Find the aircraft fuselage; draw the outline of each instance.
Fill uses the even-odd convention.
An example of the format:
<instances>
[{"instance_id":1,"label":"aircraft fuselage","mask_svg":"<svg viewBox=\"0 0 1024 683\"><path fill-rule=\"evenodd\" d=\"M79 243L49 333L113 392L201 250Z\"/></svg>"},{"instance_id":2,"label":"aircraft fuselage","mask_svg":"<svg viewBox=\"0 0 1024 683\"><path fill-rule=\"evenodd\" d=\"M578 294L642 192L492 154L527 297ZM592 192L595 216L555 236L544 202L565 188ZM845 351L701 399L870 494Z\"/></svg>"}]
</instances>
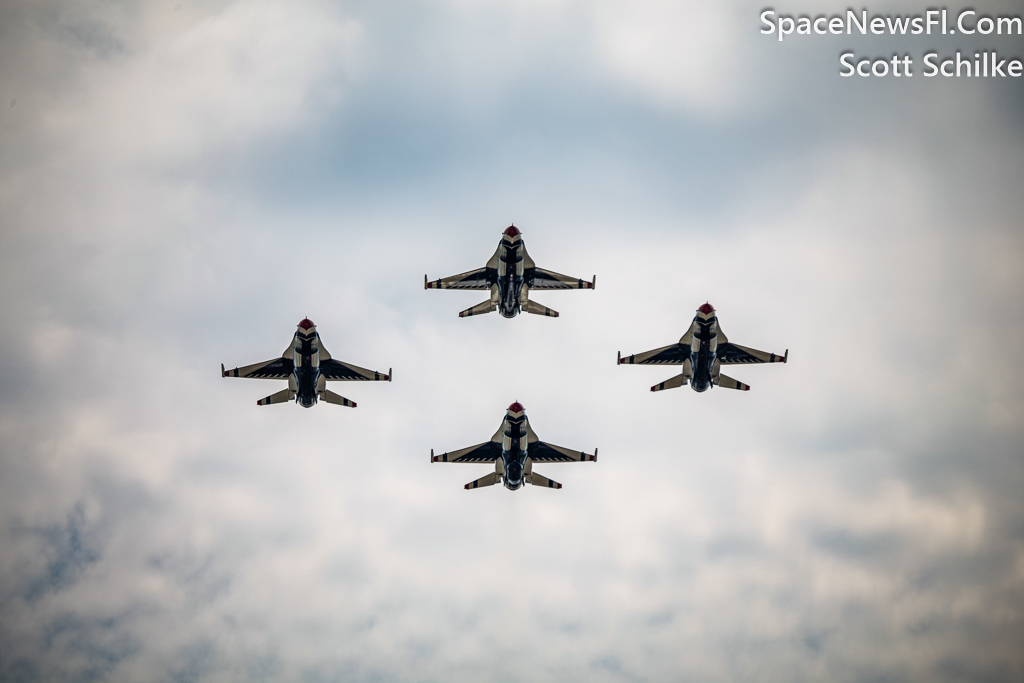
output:
<instances>
[{"instance_id":1,"label":"aircraft fuselage","mask_svg":"<svg viewBox=\"0 0 1024 683\"><path fill-rule=\"evenodd\" d=\"M296 386L296 403L308 409L317 403L317 391L320 377L319 339L315 330L304 331L300 329L293 338L293 360L294 368L293 372Z\"/></svg>"},{"instance_id":2,"label":"aircraft fuselage","mask_svg":"<svg viewBox=\"0 0 1024 683\"><path fill-rule=\"evenodd\" d=\"M497 269L498 311L503 317L510 318L515 317L521 310L522 302L526 299L528 290L524 291L525 260L526 254L525 246L521 238L517 234L515 237L503 236Z\"/></svg>"},{"instance_id":3,"label":"aircraft fuselage","mask_svg":"<svg viewBox=\"0 0 1024 683\"><path fill-rule=\"evenodd\" d=\"M511 490L516 490L522 487L525 481L527 454L528 456L526 421L525 414L518 417L506 417L502 441L502 448L503 482L505 487Z\"/></svg>"},{"instance_id":4,"label":"aircraft fuselage","mask_svg":"<svg viewBox=\"0 0 1024 683\"><path fill-rule=\"evenodd\" d=\"M703 392L709 389L713 384L713 379L717 357L717 345L718 339L717 318L713 313L706 316L699 314L694 318L691 342L690 362L692 375L690 385L694 391Z\"/></svg>"}]
</instances>

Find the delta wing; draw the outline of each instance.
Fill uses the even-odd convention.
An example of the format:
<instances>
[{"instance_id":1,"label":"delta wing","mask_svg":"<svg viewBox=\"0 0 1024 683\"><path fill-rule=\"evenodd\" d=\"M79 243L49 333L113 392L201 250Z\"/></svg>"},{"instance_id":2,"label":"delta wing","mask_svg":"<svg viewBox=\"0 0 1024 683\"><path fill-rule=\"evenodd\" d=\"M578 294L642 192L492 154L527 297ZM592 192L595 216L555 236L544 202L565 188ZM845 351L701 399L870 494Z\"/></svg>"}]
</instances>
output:
<instances>
[{"instance_id":1,"label":"delta wing","mask_svg":"<svg viewBox=\"0 0 1024 683\"><path fill-rule=\"evenodd\" d=\"M487 442L448 453L447 452L440 455L434 455L431 449L431 462L470 463L492 463L501 458L501 444L493 441Z\"/></svg>"},{"instance_id":2,"label":"delta wing","mask_svg":"<svg viewBox=\"0 0 1024 683\"><path fill-rule=\"evenodd\" d=\"M635 354L624 357L620 355L618 360L619 364L669 365L681 364L690 358L690 346L679 343L670 345L639 354Z\"/></svg>"},{"instance_id":3,"label":"delta wing","mask_svg":"<svg viewBox=\"0 0 1024 683\"><path fill-rule=\"evenodd\" d=\"M534 268L532 283L529 288L539 290L566 289L593 289L596 282L596 275L593 281L588 281L539 268ZM527 279L529 282L529 273L527 273Z\"/></svg>"},{"instance_id":4,"label":"delta wing","mask_svg":"<svg viewBox=\"0 0 1024 683\"><path fill-rule=\"evenodd\" d=\"M294 365L292 358L281 357L229 370L227 370L221 365L222 377L234 377L268 379L287 379L292 376Z\"/></svg>"},{"instance_id":5,"label":"delta wing","mask_svg":"<svg viewBox=\"0 0 1024 683\"><path fill-rule=\"evenodd\" d=\"M321 376L330 381L357 381L361 380L376 381L391 381L391 373L382 373L332 359L321 360L319 368Z\"/></svg>"},{"instance_id":6,"label":"delta wing","mask_svg":"<svg viewBox=\"0 0 1024 683\"><path fill-rule=\"evenodd\" d=\"M719 342L717 349L717 358L722 365L743 364L776 363L788 363L788 349L781 355L754 349L729 342L723 344Z\"/></svg>"},{"instance_id":7,"label":"delta wing","mask_svg":"<svg viewBox=\"0 0 1024 683\"><path fill-rule=\"evenodd\" d=\"M424 282L425 288L471 290L489 290L497 278L496 268L486 267L448 277L435 280L427 280L426 275Z\"/></svg>"},{"instance_id":8,"label":"delta wing","mask_svg":"<svg viewBox=\"0 0 1024 683\"><path fill-rule=\"evenodd\" d=\"M588 454L584 452L572 450L544 442L539 440L528 444L527 450L529 459L535 463L596 461L597 457L597 449L594 454Z\"/></svg>"}]
</instances>

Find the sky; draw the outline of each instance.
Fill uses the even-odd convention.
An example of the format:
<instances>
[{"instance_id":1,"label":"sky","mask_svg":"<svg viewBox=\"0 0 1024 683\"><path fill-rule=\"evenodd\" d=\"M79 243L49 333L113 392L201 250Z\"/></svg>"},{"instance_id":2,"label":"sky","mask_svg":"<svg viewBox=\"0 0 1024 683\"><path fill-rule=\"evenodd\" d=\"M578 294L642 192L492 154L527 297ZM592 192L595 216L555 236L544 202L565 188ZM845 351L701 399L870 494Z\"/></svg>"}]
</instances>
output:
<instances>
[{"instance_id":1,"label":"sky","mask_svg":"<svg viewBox=\"0 0 1024 683\"><path fill-rule=\"evenodd\" d=\"M407 2L2 0L0 29L0 681L316 682L553 681L1021 681L1024 676L1024 209L1024 90L1021 79L840 77L838 55L880 56L986 50L1024 58L1021 36L763 36L759 13L843 15L848 6L832 2L764 6L745 1L411 0ZM535 294L561 317L456 317L483 293L423 290L422 281L480 268L514 221L539 267L598 281L595 290ZM675 343L705 300L716 306L722 330L736 343L790 356L787 364L732 369L752 391L648 391L676 369L616 365L613 357ZM393 383L333 383L359 407L255 405L283 383L221 378L218 370L274 358L308 315L334 358L393 374ZM429 463L429 455L488 440L512 401L521 402L541 440L600 454L597 462L537 467L564 489L462 489L487 467ZM924 14L925 4L880 1L865 7L871 15ZM978 16L1024 15L1020 2L978 2Z\"/></svg>"}]
</instances>

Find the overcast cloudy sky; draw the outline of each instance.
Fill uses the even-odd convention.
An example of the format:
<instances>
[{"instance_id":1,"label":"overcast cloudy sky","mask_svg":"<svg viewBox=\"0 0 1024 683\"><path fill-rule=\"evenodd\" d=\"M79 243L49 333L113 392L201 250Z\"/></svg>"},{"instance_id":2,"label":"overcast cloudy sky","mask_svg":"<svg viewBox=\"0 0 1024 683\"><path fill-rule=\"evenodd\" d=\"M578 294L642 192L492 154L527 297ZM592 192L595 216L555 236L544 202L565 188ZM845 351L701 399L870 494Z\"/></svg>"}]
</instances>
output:
<instances>
[{"instance_id":1,"label":"overcast cloudy sky","mask_svg":"<svg viewBox=\"0 0 1024 683\"><path fill-rule=\"evenodd\" d=\"M0 681L1022 681L1024 670L1024 79L840 78L839 53L879 56L987 50L1024 58L1021 37L763 36L759 3L718 1L428 0L410 2L5 0L0 5ZM482 266L513 221L540 267L598 280L596 290L537 294L562 317L458 318L482 293L423 291L422 281ZM735 369L751 392L648 391L674 369L615 366L615 352L634 353L675 342L705 300L717 307L723 330L737 343L791 355L789 364ZM394 382L335 384L359 408L254 405L283 383L220 379L218 365L241 366L280 354L302 316L311 317L335 358L394 374ZM486 441L513 400L521 401L542 440L601 453L599 462L538 467L564 490L462 490L487 467L429 464L429 454ZM927 5L878 1L870 14L923 14ZM1024 14L1021 2L979 2L979 15ZM843 3L813 3L813 14L846 12ZM796 15L810 4L774 7Z\"/></svg>"}]
</instances>

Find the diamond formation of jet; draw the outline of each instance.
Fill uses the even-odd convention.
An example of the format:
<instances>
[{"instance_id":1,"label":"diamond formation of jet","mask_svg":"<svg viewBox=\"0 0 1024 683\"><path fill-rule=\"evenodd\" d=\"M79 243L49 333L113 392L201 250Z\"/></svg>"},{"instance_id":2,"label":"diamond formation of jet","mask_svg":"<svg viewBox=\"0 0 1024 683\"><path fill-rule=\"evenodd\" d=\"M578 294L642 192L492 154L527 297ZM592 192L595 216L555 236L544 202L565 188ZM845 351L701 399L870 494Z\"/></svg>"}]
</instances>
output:
<instances>
[{"instance_id":1,"label":"diamond formation of jet","mask_svg":"<svg viewBox=\"0 0 1024 683\"><path fill-rule=\"evenodd\" d=\"M498 311L504 318L514 318L520 311L551 317L558 317L559 313L528 298L531 290L594 289L596 277L590 282L536 267L534 262L527 252L519 229L512 225L503 232L502 239L495 253L483 268L436 280L429 280L424 274L424 289L490 290L490 299L459 313L460 318Z\"/></svg>"},{"instance_id":2,"label":"diamond formation of jet","mask_svg":"<svg viewBox=\"0 0 1024 683\"><path fill-rule=\"evenodd\" d=\"M788 348L782 356L732 343L721 330L714 307L707 302L699 307L691 325L678 343L625 357L618 353L618 364L659 365L682 365L682 373L650 388L652 392L689 385L699 393L716 386L746 391L751 387L721 373L721 365L788 363ZM256 402L259 406L294 401L308 409L320 401L356 408L356 403L327 389L327 381L392 381L392 372L382 373L335 360L325 348L313 322L306 318L299 322L291 343L280 358L228 370L221 364L221 376L287 380L288 387ZM512 225L504 231L498 249L484 268L430 282L425 276L425 288L490 290L490 299L458 314L462 317L498 311L508 319L522 311L557 318L558 313L529 299L530 289L593 289L597 276L590 282L537 268L525 248L519 229ZM511 491L529 485L560 489L562 485L532 470L536 463L597 461L597 448L592 455L539 441L519 401L510 405L498 431L486 442L437 456L431 449L431 462L493 464L494 471L464 486L468 490L501 483Z\"/></svg>"},{"instance_id":3,"label":"diamond formation of jet","mask_svg":"<svg viewBox=\"0 0 1024 683\"><path fill-rule=\"evenodd\" d=\"M257 401L257 406L288 402L294 400L301 406L308 408L316 404L318 398L326 402L355 408L357 403L326 389L326 381L391 381L391 370L386 374L362 368L333 359L324 346L313 322L307 318L299 322L291 343L281 357L226 371L221 364L221 377L234 377L287 380L289 387Z\"/></svg>"},{"instance_id":4,"label":"diamond formation of jet","mask_svg":"<svg viewBox=\"0 0 1024 683\"><path fill-rule=\"evenodd\" d=\"M561 489L562 485L533 471L533 464L540 463L597 461L597 448L593 454L571 450L540 441L530 426L523 407L518 401L509 406L501 425L490 441L449 453L437 455L431 449L431 462L494 464L495 471L465 485L464 489L473 489L492 485L501 482L510 490L516 490L527 484L543 487Z\"/></svg>"},{"instance_id":5,"label":"diamond formation of jet","mask_svg":"<svg viewBox=\"0 0 1024 683\"><path fill-rule=\"evenodd\" d=\"M750 386L720 373L720 366L768 363L786 363L788 359L788 350L782 355L761 351L731 343L719 327L715 309L708 302L699 307L691 325L678 343L626 357L618 356L618 364L661 365L683 365L682 373L652 387L652 392L684 386L689 382L692 389L702 393L713 385L745 391L749 390Z\"/></svg>"}]
</instances>

